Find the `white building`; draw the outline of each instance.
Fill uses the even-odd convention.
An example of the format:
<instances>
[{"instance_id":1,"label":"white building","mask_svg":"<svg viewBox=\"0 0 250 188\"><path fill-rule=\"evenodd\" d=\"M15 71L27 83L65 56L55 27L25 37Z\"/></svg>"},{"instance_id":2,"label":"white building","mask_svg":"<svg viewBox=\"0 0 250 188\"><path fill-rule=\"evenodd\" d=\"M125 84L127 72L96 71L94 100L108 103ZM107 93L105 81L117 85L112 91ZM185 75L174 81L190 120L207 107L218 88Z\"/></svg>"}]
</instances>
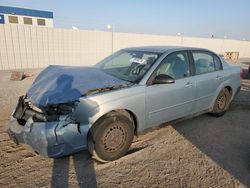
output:
<instances>
[{"instance_id":1,"label":"white building","mask_svg":"<svg viewBox=\"0 0 250 188\"><path fill-rule=\"evenodd\" d=\"M42 27L53 27L53 12L37 10L21 8L14 7L0 6L0 24L15 24L26 25Z\"/></svg>"}]
</instances>

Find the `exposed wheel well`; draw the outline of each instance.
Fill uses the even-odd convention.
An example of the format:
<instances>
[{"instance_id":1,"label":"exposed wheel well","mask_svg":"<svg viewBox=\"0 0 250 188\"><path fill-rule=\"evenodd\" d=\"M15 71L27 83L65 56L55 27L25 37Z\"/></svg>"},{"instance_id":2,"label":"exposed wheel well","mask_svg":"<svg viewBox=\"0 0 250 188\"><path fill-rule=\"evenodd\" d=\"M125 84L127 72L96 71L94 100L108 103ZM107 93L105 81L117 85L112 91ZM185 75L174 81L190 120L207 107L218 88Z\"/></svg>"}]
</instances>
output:
<instances>
[{"instance_id":1,"label":"exposed wheel well","mask_svg":"<svg viewBox=\"0 0 250 188\"><path fill-rule=\"evenodd\" d=\"M229 92L232 97L233 92L231 87L229 86L224 87L229 91Z\"/></svg>"},{"instance_id":2,"label":"exposed wheel well","mask_svg":"<svg viewBox=\"0 0 250 188\"><path fill-rule=\"evenodd\" d=\"M134 113L128 110L126 110L132 118L134 126L134 134L137 135L137 129L138 131L137 127L138 129L138 124L136 116Z\"/></svg>"}]
</instances>

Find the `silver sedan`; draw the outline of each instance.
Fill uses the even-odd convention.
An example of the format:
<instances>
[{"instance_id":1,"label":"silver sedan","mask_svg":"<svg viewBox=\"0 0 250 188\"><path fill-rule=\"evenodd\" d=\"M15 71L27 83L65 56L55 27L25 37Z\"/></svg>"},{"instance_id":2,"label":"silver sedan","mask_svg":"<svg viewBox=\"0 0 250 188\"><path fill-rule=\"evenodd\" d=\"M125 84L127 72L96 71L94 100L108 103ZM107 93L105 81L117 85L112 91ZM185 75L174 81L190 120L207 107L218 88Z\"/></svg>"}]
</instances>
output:
<instances>
[{"instance_id":1,"label":"silver sedan","mask_svg":"<svg viewBox=\"0 0 250 188\"><path fill-rule=\"evenodd\" d=\"M127 152L133 140L134 135L141 131L158 125L165 122L191 115L209 112L217 116L223 115L229 107L230 103L239 90L241 85L239 67L230 65L214 53L206 49L179 47L137 47L119 50L93 67L49 66L41 72L25 95L20 97L17 106L12 115L8 132L10 136L16 143L27 144L37 153L49 157L60 157L87 149L98 159L102 161L109 161L117 159Z\"/></svg>"}]
</instances>

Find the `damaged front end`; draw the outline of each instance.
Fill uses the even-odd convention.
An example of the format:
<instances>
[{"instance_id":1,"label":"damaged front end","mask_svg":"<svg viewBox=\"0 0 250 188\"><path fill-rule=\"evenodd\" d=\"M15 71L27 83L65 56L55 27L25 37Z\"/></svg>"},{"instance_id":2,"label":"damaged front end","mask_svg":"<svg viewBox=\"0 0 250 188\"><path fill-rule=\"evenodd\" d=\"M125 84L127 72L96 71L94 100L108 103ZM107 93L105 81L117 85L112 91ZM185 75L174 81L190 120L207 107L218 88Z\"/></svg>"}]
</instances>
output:
<instances>
[{"instance_id":1,"label":"damaged front end","mask_svg":"<svg viewBox=\"0 0 250 188\"><path fill-rule=\"evenodd\" d=\"M59 157L71 154L87 148L87 135L91 125L89 121L97 112L93 109L98 109L98 104L94 101L86 99L89 95L93 95L117 89L121 89L130 86L131 83L112 76L94 67L83 67L55 66L53 65L46 68L38 75L26 93L26 95L19 98L18 104L13 114L12 114L8 132L10 136L15 142L28 145L37 153L51 157ZM86 97L83 101L82 97Z\"/></svg>"},{"instance_id":2,"label":"damaged front end","mask_svg":"<svg viewBox=\"0 0 250 188\"><path fill-rule=\"evenodd\" d=\"M87 148L87 135L90 125L83 125L75 121L74 113L75 105L77 105L77 102L71 102L67 103L50 105L41 109L33 105L26 96L21 96L19 99L18 104L13 114L10 122L8 132L11 139L18 144L25 144L31 147L34 152L45 156L52 157L59 157L68 155L82 150Z\"/></svg>"}]
</instances>

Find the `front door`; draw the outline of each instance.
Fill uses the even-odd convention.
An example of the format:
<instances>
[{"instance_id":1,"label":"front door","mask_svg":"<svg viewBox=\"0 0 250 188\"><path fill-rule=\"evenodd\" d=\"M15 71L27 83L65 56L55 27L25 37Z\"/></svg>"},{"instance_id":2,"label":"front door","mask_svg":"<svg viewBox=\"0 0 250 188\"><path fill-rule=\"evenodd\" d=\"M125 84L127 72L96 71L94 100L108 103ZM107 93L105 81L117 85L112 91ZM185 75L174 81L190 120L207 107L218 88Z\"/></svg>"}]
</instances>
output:
<instances>
[{"instance_id":1,"label":"front door","mask_svg":"<svg viewBox=\"0 0 250 188\"><path fill-rule=\"evenodd\" d=\"M156 77L163 74L170 76L175 79L175 83L165 84L156 84L150 83L146 89L146 113L147 126L149 127L168 121L185 116L193 112L193 106L195 93L195 83L192 76L190 78L190 68L188 54L186 51L182 51L173 53L167 56L155 70L152 76Z\"/></svg>"}]
</instances>

